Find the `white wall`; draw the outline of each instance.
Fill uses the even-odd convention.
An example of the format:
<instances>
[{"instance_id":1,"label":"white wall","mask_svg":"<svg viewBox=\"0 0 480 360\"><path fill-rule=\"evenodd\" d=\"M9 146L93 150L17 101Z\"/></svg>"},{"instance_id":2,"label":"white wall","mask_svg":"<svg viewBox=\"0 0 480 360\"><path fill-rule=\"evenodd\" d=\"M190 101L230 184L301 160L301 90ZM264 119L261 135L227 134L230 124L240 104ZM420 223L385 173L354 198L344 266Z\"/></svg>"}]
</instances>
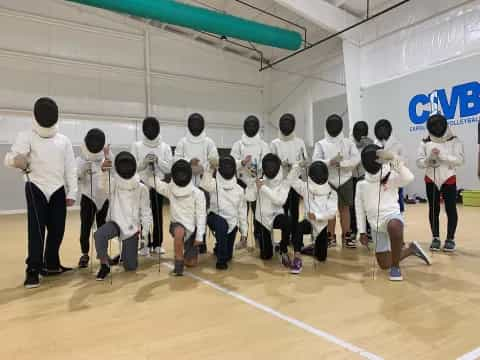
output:
<instances>
[{"instance_id":1,"label":"white wall","mask_svg":"<svg viewBox=\"0 0 480 360\"><path fill-rule=\"evenodd\" d=\"M207 122L207 134L213 138L219 147L228 147L241 136L243 120L250 113L263 116L263 79L258 70L259 64L222 51L109 12L75 5L59 0L0 0L0 73L0 144L11 144L17 132L30 127L32 105L39 96L51 96L57 101L61 112L60 130L71 138L75 146L80 144L86 131L94 125L105 129L111 145L124 148L141 135L140 123L147 112L147 99L151 99L150 112L161 120L164 139L173 146L184 135L187 115L195 111L203 113ZM20 183L12 203L21 208L24 202ZM2 167L0 171L0 181L8 170ZM145 57L147 45L151 56ZM150 96L145 92L149 83ZM149 42L145 41L148 30Z\"/></svg>"}]
</instances>

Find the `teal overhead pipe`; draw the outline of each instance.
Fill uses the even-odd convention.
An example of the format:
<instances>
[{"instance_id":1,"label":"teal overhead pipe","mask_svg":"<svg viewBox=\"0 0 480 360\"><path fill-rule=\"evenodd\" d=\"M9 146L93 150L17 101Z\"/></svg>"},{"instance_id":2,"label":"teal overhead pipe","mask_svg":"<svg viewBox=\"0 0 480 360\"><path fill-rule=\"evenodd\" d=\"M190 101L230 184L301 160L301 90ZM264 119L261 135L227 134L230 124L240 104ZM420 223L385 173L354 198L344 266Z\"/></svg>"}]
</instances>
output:
<instances>
[{"instance_id":1,"label":"teal overhead pipe","mask_svg":"<svg viewBox=\"0 0 480 360\"><path fill-rule=\"evenodd\" d=\"M302 43L302 36L297 32L271 26L199 7L186 4L171 0L66 0L68 1L140 17L152 19L165 23L186 27L196 30L209 32L223 36L235 38L269 46L291 50L295 50L299 49Z\"/></svg>"}]
</instances>

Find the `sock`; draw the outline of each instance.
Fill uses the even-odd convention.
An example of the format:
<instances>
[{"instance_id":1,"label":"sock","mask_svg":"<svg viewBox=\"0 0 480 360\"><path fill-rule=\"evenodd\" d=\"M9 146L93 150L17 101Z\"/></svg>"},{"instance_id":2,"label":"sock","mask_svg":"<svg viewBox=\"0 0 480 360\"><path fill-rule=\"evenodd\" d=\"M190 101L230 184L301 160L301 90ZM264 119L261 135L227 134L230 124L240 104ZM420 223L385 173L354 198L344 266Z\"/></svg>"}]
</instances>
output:
<instances>
[{"instance_id":1,"label":"sock","mask_svg":"<svg viewBox=\"0 0 480 360\"><path fill-rule=\"evenodd\" d=\"M174 269L174 271L175 273L180 275L183 274L184 270L184 261L182 260L175 260Z\"/></svg>"}]
</instances>

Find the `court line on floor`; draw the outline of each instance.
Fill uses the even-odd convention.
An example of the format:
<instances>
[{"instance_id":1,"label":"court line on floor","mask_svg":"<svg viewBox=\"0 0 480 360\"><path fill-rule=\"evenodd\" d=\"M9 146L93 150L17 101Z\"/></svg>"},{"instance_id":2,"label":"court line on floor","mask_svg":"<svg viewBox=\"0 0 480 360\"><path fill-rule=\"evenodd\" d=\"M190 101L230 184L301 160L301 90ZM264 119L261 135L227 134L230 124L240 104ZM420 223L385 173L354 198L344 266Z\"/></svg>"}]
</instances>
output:
<instances>
[{"instance_id":1,"label":"court line on floor","mask_svg":"<svg viewBox=\"0 0 480 360\"><path fill-rule=\"evenodd\" d=\"M457 360L472 360L479 359L480 357L480 347L472 351L457 358Z\"/></svg>"},{"instance_id":2,"label":"court line on floor","mask_svg":"<svg viewBox=\"0 0 480 360\"><path fill-rule=\"evenodd\" d=\"M294 318L279 312L267 306L257 302L247 297L236 292L223 287L209 280L203 278L190 272L184 272L185 275L221 292L245 303L269 314L277 318L287 322L301 329L325 340L341 347L366 359L373 360L383 360L383 358L354 345L335 336ZM173 265L168 263L164 263L162 264L170 269L173 269Z\"/></svg>"}]
</instances>

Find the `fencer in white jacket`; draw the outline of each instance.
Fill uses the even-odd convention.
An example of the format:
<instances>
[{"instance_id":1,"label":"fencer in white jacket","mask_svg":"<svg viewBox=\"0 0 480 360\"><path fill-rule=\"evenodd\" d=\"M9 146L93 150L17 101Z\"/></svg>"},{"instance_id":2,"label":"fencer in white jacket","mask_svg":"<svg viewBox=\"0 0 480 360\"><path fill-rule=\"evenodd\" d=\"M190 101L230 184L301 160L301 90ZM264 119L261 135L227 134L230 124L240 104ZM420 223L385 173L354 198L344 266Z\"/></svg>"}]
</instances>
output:
<instances>
[{"instance_id":1,"label":"fencer in white jacket","mask_svg":"<svg viewBox=\"0 0 480 360\"><path fill-rule=\"evenodd\" d=\"M362 152L362 163L366 172L365 179L357 183L357 192L355 201L357 224L362 244L368 246L367 220L371 227L372 237L375 243L375 250L377 261L381 269L390 269L390 280L396 281L403 280L400 269L400 261L409 256L415 254L421 258L429 265L431 260L415 241L407 247L403 248L404 223L398 202L398 188L406 186L414 180L414 176L408 168L404 165L403 161L392 153L383 150L378 146L373 144L367 146Z\"/></svg>"},{"instance_id":2,"label":"fencer in white jacket","mask_svg":"<svg viewBox=\"0 0 480 360\"><path fill-rule=\"evenodd\" d=\"M438 124L439 130L433 125L430 126L429 133L427 137L422 141L419 148L416 162L418 167L425 170L425 178L427 196L429 203L429 218L433 239L430 248L434 251L439 251L441 247L441 241L439 235L440 192L444 200L448 220L447 229L447 237L444 245L443 250L447 252L453 252L456 248L455 237L458 219L456 200L457 196L457 184L456 180L457 168L463 165L465 161L464 150L463 144L459 138L453 134L444 117L440 115L433 115L426 124Z\"/></svg>"},{"instance_id":3,"label":"fencer in white jacket","mask_svg":"<svg viewBox=\"0 0 480 360\"><path fill-rule=\"evenodd\" d=\"M166 175L170 173L173 159L171 147L163 141L160 129L160 123L156 117L146 117L142 123L143 139L132 144L131 153L135 156L138 166L137 170L141 180L145 183L147 179L155 173L155 180L159 181L164 180ZM148 256L151 250L158 254L166 254L162 246L164 237L163 230L163 197L150 187L150 203L154 221L153 228L149 235L149 239L142 239L146 242L141 245L139 254L143 256Z\"/></svg>"},{"instance_id":4,"label":"fencer in white jacket","mask_svg":"<svg viewBox=\"0 0 480 360\"><path fill-rule=\"evenodd\" d=\"M198 265L198 247L201 243L205 233L206 223L206 205L205 196L202 191L193 185L192 178L192 169L190 164L186 160L180 159L173 164L172 169L172 182L168 183L161 181L157 182L156 187L156 191L170 200L170 232L174 238L175 252L175 267L172 274L179 276L183 275L184 264L190 267ZM150 187L155 187L153 177L149 177L146 182Z\"/></svg>"},{"instance_id":5,"label":"fencer in white jacket","mask_svg":"<svg viewBox=\"0 0 480 360\"><path fill-rule=\"evenodd\" d=\"M327 229L328 221L336 216L338 199L336 193L331 187L328 182L328 169L324 162L319 161L311 164L308 169L303 169L298 165L294 165L287 179L295 190L303 199L305 219L299 225L297 232L292 235L295 257L292 263L291 269L291 273L295 274L299 274L302 269L301 253L303 246L303 236L306 234L312 234L312 245L313 255L320 261L325 261L327 257L328 241ZM307 181L302 180L300 177L304 171L305 173Z\"/></svg>"},{"instance_id":6,"label":"fencer in white jacket","mask_svg":"<svg viewBox=\"0 0 480 360\"><path fill-rule=\"evenodd\" d=\"M327 120L326 125L325 138L316 143L312 160L325 162L328 167L330 185L336 190L338 198L338 209L340 214L340 218L342 231L342 244L348 248L356 248L356 239L351 237L350 208L354 204L353 171L360 162L360 156L356 146L350 138L343 137L343 121L341 117L337 115L331 115ZM328 226L329 246L336 247L336 236L335 234L336 222L335 218L330 221Z\"/></svg>"},{"instance_id":7,"label":"fencer in white jacket","mask_svg":"<svg viewBox=\"0 0 480 360\"><path fill-rule=\"evenodd\" d=\"M255 215L255 220L258 232L256 241L260 244L260 257L265 260L270 260L273 256L272 229L281 229L282 235L282 239L280 243L280 252L282 256L282 262L284 266L290 267L290 261L288 257L288 246L290 239L291 231L291 220L284 212L283 206L287 200L290 187L290 185L284 177L281 165L281 161L277 155L270 153L265 156L262 162L263 178L258 180L255 187L251 187L246 190L248 199L252 197L257 200L257 205Z\"/></svg>"},{"instance_id":8,"label":"fencer in white jacket","mask_svg":"<svg viewBox=\"0 0 480 360\"><path fill-rule=\"evenodd\" d=\"M219 167L214 178L211 171L206 172L202 180L202 188L209 192L211 201L209 211L207 218L207 224L215 235L216 240L215 253L217 259L216 268L220 270L226 270L228 267L228 262L233 258L233 249L236 236L239 229L241 236L241 241L246 241L248 231L247 218L247 203L244 189L237 183L236 172L236 162L232 156L228 156L220 159Z\"/></svg>"},{"instance_id":9,"label":"fencer in white jacket","mask_svg":"<svg viewBox=\"0 0 480 360\"><path fill-rule=\"evenodd\" d=\"M4 162L7 167L15 168L23 171L25 175L25 189L28 213L28 248L26 278L24 284L26 288L34 288L40 285L39 274L48 275L61 273L69 269L61 265L59 255L60 247L64 236L66 216L66 208L73 205L77 196L77 177L74 154L71 142L68 138L58 132L58 107L52 99L42 98L35 102L32 129L19 133L9 152L6 154Z\"/></svg>"}]
</instances>

